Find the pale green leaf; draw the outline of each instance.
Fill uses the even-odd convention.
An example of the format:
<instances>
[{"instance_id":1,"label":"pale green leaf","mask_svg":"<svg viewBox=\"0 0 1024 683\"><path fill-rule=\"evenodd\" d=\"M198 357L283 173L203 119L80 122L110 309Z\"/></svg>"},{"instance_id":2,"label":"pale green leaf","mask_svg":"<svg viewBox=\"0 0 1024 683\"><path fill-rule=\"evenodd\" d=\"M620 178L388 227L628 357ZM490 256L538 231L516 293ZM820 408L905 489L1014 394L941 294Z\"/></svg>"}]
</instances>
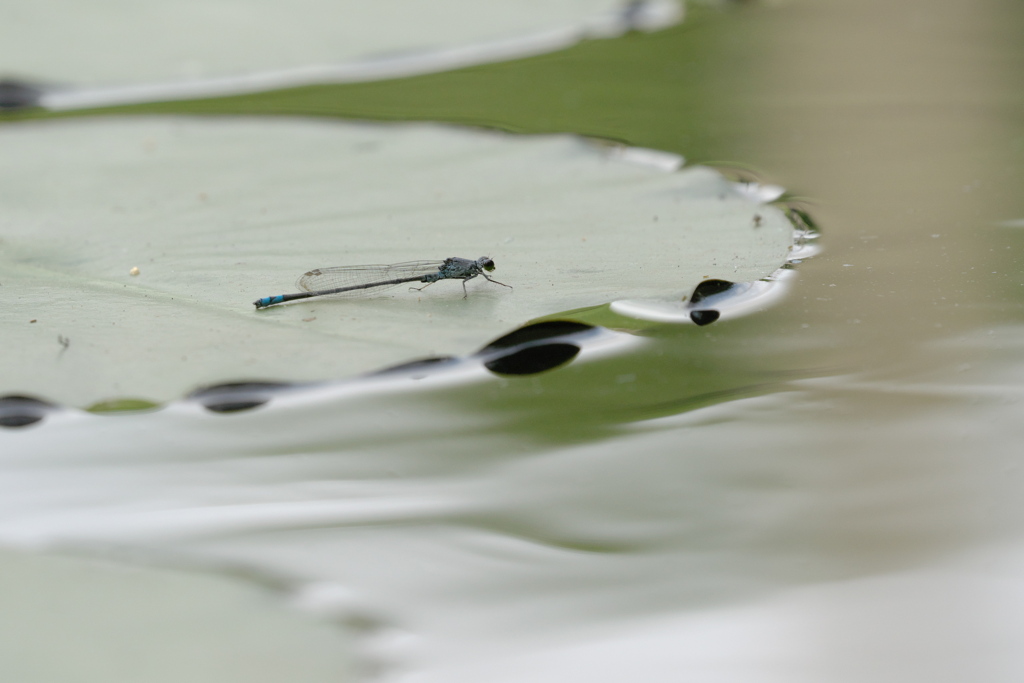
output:
<instances>
[{"instance_id":1,"label":"pale green leaf","mask_svg":"<svg viewBox=\"0 0 1024 683\"><path fill-rule=\"evenodd\" d=\"M757 280L784 264L792 244L792 227L781 211L752 199L712 169L666 171L679 161L669 155L597 145L574 136L519 137L429 125L375 125L298 121L113 120L23 124L0 129L4 160L0 173L0 319L4 332L0 393L26 393L77 405L130 397L161 401L175 398L201 384L242 379L314 380L343 377L424 356L465 354L534 317L626 299L681 300L701 279ZM297 276L314 267L487 255L498 264L493 276L512 290L476 278L466 299L459 281L441 281L420 292L400 288L359 300L317 299L256 311L254 299L292 291Z\"/></svg>"}]
</instances>

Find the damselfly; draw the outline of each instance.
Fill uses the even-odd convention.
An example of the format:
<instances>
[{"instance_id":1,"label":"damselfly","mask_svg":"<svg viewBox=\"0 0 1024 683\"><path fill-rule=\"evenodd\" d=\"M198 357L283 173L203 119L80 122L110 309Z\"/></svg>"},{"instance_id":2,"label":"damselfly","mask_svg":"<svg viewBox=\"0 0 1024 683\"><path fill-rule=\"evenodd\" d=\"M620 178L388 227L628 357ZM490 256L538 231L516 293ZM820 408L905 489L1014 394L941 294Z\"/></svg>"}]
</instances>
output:
<instances>
[{"instance_id":1,"label":"damselfly","mask_svg":"<svg viewBox=\"0 0 1024 683\"><path fill-rule=\"evenodd\" d=\"M458 279L462 281L465 299L468 295L465 282L481 275L489 281L507 287L511 287L495 280L487 274L495 269L494 261L486 256L475 260L451 257L441 261L414 261L388 265L366 265L323 268L311 270L298 279L296 286L302 291L298 293L264 297L253 302L257 309L294 300L320 296L359 296L393 287L403 283L420 282L425 283L422 287L410 289L421 290L435 282L446 279Z\"/></svg>"}]
</instances>

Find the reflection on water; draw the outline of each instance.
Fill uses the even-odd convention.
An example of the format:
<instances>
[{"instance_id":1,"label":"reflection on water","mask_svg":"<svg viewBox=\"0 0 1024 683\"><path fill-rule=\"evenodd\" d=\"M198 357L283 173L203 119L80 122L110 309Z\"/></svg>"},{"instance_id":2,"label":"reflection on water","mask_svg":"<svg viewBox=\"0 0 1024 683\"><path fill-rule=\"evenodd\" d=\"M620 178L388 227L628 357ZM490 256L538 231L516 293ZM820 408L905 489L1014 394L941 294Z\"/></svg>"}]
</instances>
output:
<instances>
[{"instance_id":1,"label":"reflection on water","mask_svg":"<svg viewBox=\"0 0 1024 683\"><path fill-rule=\"evenodd\" d=\"M17 432L18 450L6 456L0 495L8 504L0 525L0 541L7 545L106 554L132 549L148 562L200 564L215 572L242 566L252 575L292 576L305 609L351 617L353 604L325 605L315 598L317 585L343 586L388 619L389 628L415 632L416 639L392 639L375 655L397 674L403 661L441 680L461 676L451 666L475 668L478 656L494 662L541 650L573 633L750 598L829 570L829 561L802 545L808 501L800 470L808 455L795 449L791 462L766 462L742 443L770 425L791 401L775 398L694 412L695 407L798 388L810 360L806 350L761 344L771 334L770 313L708 326L672 325L649 329L644 336L588 330L586 326L542 323L489 345L478 362L418 365L355 382L285 390L265 385L222 386L158 411L98 417L65 410L38 427ZM578 339L581 357L566 366L538 374L497 378L481 366L492 353ZM381 640L376 629L350 638Z\"/></svg>"},{"instance_id":2,"label":"reflection on water","mask_svg":"<svg viewBox=\"0 0 1024 683\"><path fill-rule=\"evenodd\" d=\"M990 366L959 370L964 384L875 380L859 377L800 378L811 357L807 346L773 347L765 341L798 332L768 323L770 312L717 327L684 326L647 338L632 337L627 355L617 334L610 354L590 345L577 363L532 377L500 379L469 363L449 374L388 374L372 381L291 392L261 408L228 414L210 413L196 401L136 415L92 416L64 411L39 428L20 431L17 453L6 453L0 540L10 546L88 551L124 560L126 548L149 563L198 565L219 573L292 577L303 610L349 618L369 606L406 637L386 637L376 652L397 677L408 665L431 680L477 680L488 667L501 664L496 680L553 680L583 651L611 666L637 656L672 668L700 663L742 673L779 655L805 665L806 680L851 655L841 648L828 660L830 617L858 608L863 623L870 623L871 601L894 592L927 602L950 588L941 571L926 584L915 579L914 569L1016 521L1016 468L999 435L1019 437L1019 385L1009 376L996 383ZM938 622L943 639L953 638L957 628L989 628L987 608L981 604L966 625ZM985 334L970 343L992 351L1019 333L1005 328L997 341ZM710 657L708 651L742 637L737 658ZM344 586L356 601L321 596L323 585ZM976 566L947 571L959 582L978 582ZM989 419L983 426L963 406L974 401ZM867 632L846 627L839 632L861 643ZM928 351L940 367L950 348ZM814 637L813 657L795 643ZM818 585L839 580L850 589L835 591ZM849 432L853 417L863 421L854 439ZM375 630L349 637L380 640Z\"/></svg>"},{"instance_id":3,"label":"reflection on water","mask_svg":"<svg viewBox=\"0 0 1024 683\"><path fill-rule=\"evenodd\" d=\"M589 345L569 364L538 375L497 377L475 363L389 374L365 382L295 392L256 409L221 415L185 401L145 415L97 416L61 411L36 427L6 431L5 474L0 481L0 542L25 547L132 548L216 567L243 566L309 583L302 609L322 608L315 585L342 585L412 636L388 641L380 653L394 679L424 681L618 681L638 672L648 681L1018 680L1022 671L1019 619L1022 360L1020 233L999 224L1024 217L1019 96L1007 75L1020 73L1019 9L995 2L940 6L916 0L895 5L874 1L760 5L730 17L733 49L759 67L766 87L741 97L752 124L738 130L733 152L770 170L774 179L820 200L813 213L825 227L826 252L803 264L789 297L766 312L707 325L662 326L644 335L609 335L609 346Z\"/></svg>"}]
</instances>

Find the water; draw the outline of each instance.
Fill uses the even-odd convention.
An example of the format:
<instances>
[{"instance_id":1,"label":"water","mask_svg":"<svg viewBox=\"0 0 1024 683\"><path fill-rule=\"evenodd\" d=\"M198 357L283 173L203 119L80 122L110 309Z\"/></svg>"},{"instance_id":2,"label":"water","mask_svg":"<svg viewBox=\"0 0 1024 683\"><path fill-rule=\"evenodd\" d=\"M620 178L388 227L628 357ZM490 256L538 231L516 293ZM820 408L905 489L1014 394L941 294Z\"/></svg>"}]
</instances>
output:
<instances>
[{"instance_id":1,"label":"water","mask_svg":"<svg viewBox=\"0 0 1024 683\"><path fill-rule=\"evenodd\" d=\"M38 428L3 435L22 449L7 461L0 538L10 545L108 557L122 565L184 569L260 587L311 620L326 619L362 666L386 679L425 681L611 681L637 675L655 681L796 681L1017 681L1021 676L1019 586L1022 567L1020 477L1022 353L1020 265L1024 139L1019 88L1021 10L1011 2L929 3L799 2L748 7L686 29L717 45L721 68L701 107L723 113L705 134L686 121L670 135L676 112L657 103L670 97L638 85L623 93L614 73L602 75L611 105L586 109L594 92L581 85L579 118L556 106L552 124L614 132L623 101L659 119L659 126L622 136L638 144L709 158L742 160L802 196L823 228L823 252L801 264L787 297L766 311L702 327L688 325L643 335L612 335L555 373L502 379L473 363L442 373L403 374L290 394L267 408L218 416L189 401L153 413L110 416L58 412ZM474 120L527 129L546 124L489 115ZM197 587L191 604L212 603ZM105 608L124 609L115 591ZM640 37L618 49L643 49Z\"/></svg>"}]
</instances>

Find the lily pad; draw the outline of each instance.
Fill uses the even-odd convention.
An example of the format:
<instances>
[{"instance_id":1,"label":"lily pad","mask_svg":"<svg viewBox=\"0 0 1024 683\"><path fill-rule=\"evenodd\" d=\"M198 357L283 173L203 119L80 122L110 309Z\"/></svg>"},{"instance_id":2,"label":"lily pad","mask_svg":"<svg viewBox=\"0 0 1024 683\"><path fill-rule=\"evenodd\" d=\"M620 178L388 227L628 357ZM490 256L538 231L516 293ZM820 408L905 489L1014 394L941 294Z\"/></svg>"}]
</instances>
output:
<instances>
[{"instance_id":1,"label":"lily pad","mask_svg":"<svg viewBox=\"0 0 1024 683\"><path fill-rule=\"evenodd\" d=\"M706 167L677 170L678 156L597 144L575 136L522 137L428 125L349 124L284 120L187 120L167 118L24 123L0 129L5 164L0 169L0 289L6 353L0 361L0 394L25 394L76 405L133 397L160 402L179 397L199 385L236 380L320 380L347 376L429 355L463 355L530 319L622 299L680 301L703 279L750 281L765 277L784 264L792 246L793 228L784 214ZM458 281L441 281L420 292L401 288L358 300L317 298L256 311L254 299L293 291L295 278L316 267L452 257L492 257L498 268L491 274L513 290L478 279L468 282L468 298Z\"/></svg>"},{"instance_id":2,"label":"lily pad","mask_svg":"<svg viewBox=\"0 0 1024 683\"><path fill-rule=\"evenodd\" d=\"M0 74L80 87L138 85L140 89L100 93L69 91L44 104L60 108L95 105L99 102L154 100L267 89L310 82L368 80L435 71L557 50L589 37L617 35L633 28L652 30L676 23L682 16L682 5L674 0L651 0L634 4L620 0L575 0L481 3L459 0L425 3L388 0L373 3L330 0L228 0L173 2L106 0L86 4L64 0L41 4L20 0L5 3L0 30L0 64L9 72ZM189 84L184 90L165 89L162 85Z\"/></svg>"}]
</instances>

